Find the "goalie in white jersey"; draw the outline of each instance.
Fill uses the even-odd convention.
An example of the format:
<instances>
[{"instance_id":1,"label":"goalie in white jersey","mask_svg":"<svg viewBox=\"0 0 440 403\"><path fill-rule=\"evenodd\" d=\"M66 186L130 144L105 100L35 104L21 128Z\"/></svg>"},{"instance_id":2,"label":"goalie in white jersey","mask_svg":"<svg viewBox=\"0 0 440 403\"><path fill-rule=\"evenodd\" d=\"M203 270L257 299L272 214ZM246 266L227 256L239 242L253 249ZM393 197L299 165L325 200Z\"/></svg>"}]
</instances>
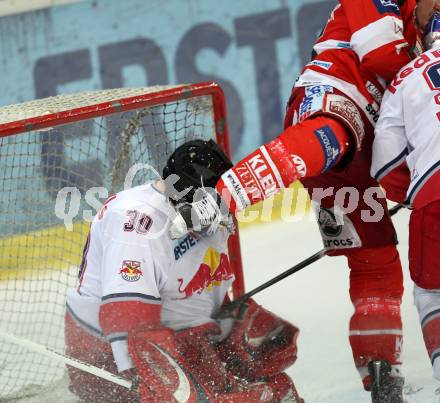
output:
<instances>
[{"instance_id":1,"label":"goalie in white jersey","mask_svg":"<svg viewBox=\"0 0 440 403\"><path fill-rule=\"evenodd\" d=\"M174 217L173 203L168 202L184 193L182 200L193 200L195 189L213 185L231 164L220 148L212 141L194 140L178 148L170 158L164 170L165 181L158 181L123 191L109 198L93 220L81 263L79 286L68 291L65 334L67 354L140 382L138 390L130 391L75 369L69 367L70 389L86 402L113 402L214 401L218 402L269 401L301 401L291 380L283 371L295 361L297 329L251 301L245 316L231 325L231 319L224 324L210 318L221 308L235 275L229 264L226 246L230 228L228 213L202 233L191 233L179 239L172 239L169 234L169 220ZM173 182L173 174L179 174L179 181Z\"/></svg>"},{"instance_id":2,"label":"goalie in white jersey","mask_svg":"<svg viewBox=\"0 0 440 403\"><path fill-rule=\"evenodd\" d=\"M400 203L404 202L413 208L410 219L409 254L409 265L411 276L414 282L414 298L419 314L426 347L434 369L434 377L440 381L440 266L439 261L440 235L440 13L434 13L424 34L425 52L402 69L393 80L384 97L379 119L376 126L373 153L372 175L382 183L387 191L387 197Z\"/></svg>"}]
</instances>

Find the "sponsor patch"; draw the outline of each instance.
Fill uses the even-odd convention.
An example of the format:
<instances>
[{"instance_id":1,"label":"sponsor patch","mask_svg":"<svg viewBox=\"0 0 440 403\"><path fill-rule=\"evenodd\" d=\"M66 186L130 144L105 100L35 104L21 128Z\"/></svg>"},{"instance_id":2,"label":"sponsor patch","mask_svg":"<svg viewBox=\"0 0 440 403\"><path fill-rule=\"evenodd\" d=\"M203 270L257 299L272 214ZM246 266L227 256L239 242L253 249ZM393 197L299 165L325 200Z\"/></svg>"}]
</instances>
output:
<instances>
[{"instance_id":1,"label":"sponsor patch","mask_svg":"<svg viewBox=\"0 0 440 403\"><path fill-rule=\"evenodd\" d=\"M367 81L366 86L367 90L373 97L375 101L379 104L381 103L383 98L383 94L382 91L377 88L374 84L369 81Z\"/></svg>"},{"instance_id":2,"label":"sponsor patch","mask_svg":"<svg viewBox=\"0 0 440 403\"><path fill-rule=\"evenodd\" d=\"M338 48L348 49L352 49L352 47L350 43L351 42L338 42L337 45Z\"/></svg>"},{"instance_id":3,"label":"sponsor patch","mask_svg":"<svg viewBox=\"0 0 440 403\"><path fill-rule=\"evenodd\" d=\"M326 126L321 127L314 132L316 136L320 142L325 156L325 162L324 171L328 170L334 166L340 153L340 149L339 144L333 131L329 126L325 125Z\"/></svg>"},{"instance_id":4,"label":"sponsor patch","mask_svg":"<svg viewBox=\"0 0 440 403\"><path fill-rule=\"evenodd\" d=\"M236 203L239 209L242 210L249 206L250 201L243 186L238 178L232 170L228 171L222 175L222 179L225 184L233 196Z\"/></svg>"},{"instance_id":5,"label":"sponsor patch","mask_svg":"<svg viewBox=\"0 0 440 403\"><path fill-rule=\"evenodd\" d=\"M326 93L333 93L333 87L329 85L318 85L314 86L308 86L305 88L305 92L306 96L310 96L314 95L319 96L319 95L323 96Z\"/></svg>"},{"instance_id":6,"label":"sponsor patch","mask_svg":"<svg viewBox=\"0 0 440 403\"><path fill-rule=\"evenodd\" d=\"M139 261L125 260L122 263L122 267L119 273L124 280L127 281L131 282L135 282L139 280L143 274L142 270L141 269L141 264Z\"/></svg>"},{"instance_id":7,"label":"sponsor patch","mask_svg":"<svg viewBox=\"0 0 440 403\"><path fill-rule=\"evenodd\" d=\"M307 173L307 169L306 165L304 161L300 156L292 154L292 160L298 173L300 176L301 177L305 177Z\"/></svg>"},{"instance_id":8,"label":"sponsor patch","mask_svg":"<svg viewBox=\"0 0 440 403\"><path fill-rule=\"evenodd\" d=\"M377 9L381 14L390 13L400 16L400 9L398 5L396 4L395 0L374 0L374 3Z\"/></svg>"},{"instance_id":9,"label":"sponsor patch","mask_svg":"<svg viewBox=\"0 0 440 403\"><path fill-rule=\"evenodd\" d=\"M333 93L333 87L326 85L318 85L314 86L309 86L305 87L305 96L302 101L299 107L299 114L298 121L300 122L318 111L322 110L324 101L325 93Z\"/></svg>"},{"instance_id":10,"label":"sponsor patch","mask_svg":"<svg viewBox=\"0 0 440 403\"><path fill-rule=\"evenodd\" d=\"M306 65L309 66L314 66L322 68L326 70L329 70L333 64L334 63L329 62L314 60L316 61L312 61Z\"/></svg>"},{"instance_id":11,"label":"sponsor patch","mask_svg":"<svg viewBox=\"0 0 440 403\"><path fill-rule=\"evenodd\" d=\"M325 248L330 250L351 248L363 246L362 245L360 238L352 222L348 216L342 213L335 213L335 208L325 208L316 203L313 203L313 207L317 216L319 227Z\"/></svg>"},{"instance_id":12,"label":"sponsor patch","mask_svg":"<svg viewBox=\"0 0 440 403\"><path fill-rule=\"evenodd\" d=\"M177 244L174 248L174 254L176 262L178 260L196 245L201 240L196 238L190 234L188 234L182 239L176 240Z\"/></svg>"},{"instance_id":13,"label":"sponsor patch","mask_svg":"<svg viewBox=\"0 0 440 403\"><path fill-rule=\"evenodd\" d=\"M318 222L322 233L327 236L332 237L336 237L341 234L342 230L342 223L338 225L335 215L332 210L321 207L318 214Z\"/></svg>"},{"instance_id":14,"label":"sponsor patch","mask_svg":"<svg viewBox=\"0 0 440 403\"><path fill-rule=\"evenodd\" d=\"M333 94L329 94L326 98L326 102L325 106L324 111L338 116L343 119L356 137L357 147L360 148L363 138L365 134L364 129L364 125L360 113L352 101L345 97L339 95Z\"/></svg>"}]
</instances>

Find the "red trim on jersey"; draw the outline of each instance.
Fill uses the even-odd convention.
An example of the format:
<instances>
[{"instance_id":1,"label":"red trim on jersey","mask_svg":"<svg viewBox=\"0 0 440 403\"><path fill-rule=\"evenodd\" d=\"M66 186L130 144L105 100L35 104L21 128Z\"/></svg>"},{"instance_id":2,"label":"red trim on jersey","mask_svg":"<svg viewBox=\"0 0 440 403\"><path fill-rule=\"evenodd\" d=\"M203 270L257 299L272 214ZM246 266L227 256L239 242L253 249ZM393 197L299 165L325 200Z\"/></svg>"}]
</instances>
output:
<instances>
[{"instance_id":1,"label":"red trim on jersey","mask_svg":"<svg viewBox=\"0 0 440 403\"><path fill-rule=\"evenodd\" d=\"M100 324L104 334L107 335L118 332L128 332L141 325L160 325L160 318L161 304L152 304L136 301L122 301L120 302L112 302L101 305L99 315Z\"/></svg>"},{"instance_id":2,"label":"red trim on jersey","mask_svg":"<svg viewBox=\"0 0 440 403\"><path fill-rule=\"evenodd\" d=\"M426 348L431 359L434 351L440 348L440 318L438 317L431 320L425 324L422 328L423 336Z\"/></svg>"},{"instance_id":3,"label":"red trim on jersey","mask_svg":"<svg viewBox=\"0 0 440 403\"><path fill-rule=\"evenodd\" d=\"M89 233L87 238L85 250L83 254L81 265L80 267L81 273L77 290L78 293L81 294L80 290L85 272L87 267L87 255L89 251L91 238L91 232L89 229Z\"/></svg>"},{"instance_id":4,"label":"red trim on jersey","mask_svg":"<svg viewBox=\"0 0 440 403\"><path fill-rule=\"evenodd\" d=\"M436 201L440 201L440 171L438 171L428 179L428 180L421 188L418 192L412 204L413 208L419 209L431 203Z\"/></svg>"},{"instance_id":5,"label":"red trim on jersey","mask_svg":"<svg viewBox=\"0 0 440 403\"><path fill-rule=\"evenodd\" d=\"M406 163L402 163L386 175L380 180L380 184L385 190L387 199L391 200L398 203L402 203L405 201L408 188L410 184L410 173Z\"/></svg>"}]
</instances>

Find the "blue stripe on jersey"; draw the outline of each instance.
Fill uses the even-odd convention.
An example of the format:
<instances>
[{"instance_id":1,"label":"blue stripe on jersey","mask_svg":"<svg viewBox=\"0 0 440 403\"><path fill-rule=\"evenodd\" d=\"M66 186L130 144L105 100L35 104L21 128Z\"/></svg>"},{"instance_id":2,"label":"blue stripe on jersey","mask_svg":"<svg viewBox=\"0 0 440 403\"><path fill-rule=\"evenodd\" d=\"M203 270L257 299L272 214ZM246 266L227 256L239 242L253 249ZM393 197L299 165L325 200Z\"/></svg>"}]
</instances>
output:
<instances>
[{"instance_id":1,"label":"blue stripe on jersey","mask_svg":"<svg viewBox=\"0 0 440 403\"><path fill-rule=\"evenodd\" d=\"M103 302L106 301L115 299L117 300L124 299L125 301L132 300L137 300L142 299L140 300L157 301L161 301L161 298L150 295L139 293L131 293L125 292L127 293L119 293L109 294L102 297L101 299Z\"/></svg>"},{"instance_id":2,"label":"blue stripe on jersey","mask_svg":"<svg viewBox=\"0 0 440 403\"><path fill-rule=\"evenodd\" d=\"M98 329L87 323L81 319L75 314L70 306L66 302L66 309L70 315L71 315L75 322L76 322L82 327L86 329L91 333L95 335L95 336L104 337L103 333Z\"/></svg>"},{"instance_id":3,"label":"blue stripe on jersey","mask_svg":"<svg viewBox=\"0 0 440 403\"><path fill-rule=\"evenodd\" d=\"M422 176L416 183L409 194L407 200L404 202L407 203L408 201L408 204L412 203L416 195L416 194L429 178L439 169L440 169L440 161L438 161L425 172Z\"/></svg>"},{"instance_id":4,"label":"blue stripe on jersey","mask_svg":"<svg viewBox=\"0 0 440 403\"><path fill-rule=\"evenodd\" d=\"M421 326L424 327L427 322L435 317L440 316L440 309L435 309L437 310L432 311L425 316L421 321Z\"/></svg>"},{"instance_id":5,"label":"blue stripe on jersey","mask_svg":"<svg viewBox=\"0 0 440 403\"><path fill-rule=\"evenodd\" d=\"M374 0L375 5L380 14L391 13L400 16L400 9L398 5L399 4L396 4L395 0Z\"/></svg>"},{"instance_id":6,"label":"blue stripe on jersey","mask_svg":"<svg viewBox=\"0 0 440 403\"><path fill-rule=\"evenodd\" d=\"M128 340L128 332L116 332L118 333L113 333L109 334L106 338L109 343L111 343L119 341L124 341Z\"/></svg>"},{"instance_id":7,"label":"blue stripe on jersey","mask_svg":"<svg viewBox=\"0 0 440 403\"><path fill-rule=\"evenodd\" d=\"M380 169L378 171L374 177L377 180L381 179L384 176L390 171L396 167L402 162L404 158L408 153L408 149L406 147L399 155L385 165Z\"/></svg>"}]
</instances>

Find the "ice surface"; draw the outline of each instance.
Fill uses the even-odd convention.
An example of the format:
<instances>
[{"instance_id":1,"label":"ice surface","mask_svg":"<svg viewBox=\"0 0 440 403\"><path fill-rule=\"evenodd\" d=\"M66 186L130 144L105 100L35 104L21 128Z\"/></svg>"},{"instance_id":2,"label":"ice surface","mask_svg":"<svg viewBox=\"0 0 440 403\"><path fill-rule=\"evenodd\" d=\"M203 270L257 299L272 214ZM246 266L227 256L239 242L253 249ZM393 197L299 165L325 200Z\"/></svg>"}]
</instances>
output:
<instances>
[{"instance_id":1,"label":"ice surface","mask_svg":"<svg viewBox=\"0 0 440 403\"><path fill-rule=\"evenodd\" d=\"M317 262L258 295L255 299L261 304L293 322L300 328L298 360L288 372L292 377L302 397L309 403L363 403L371 402L370 396L362 390L360 380L353 363L348 338L348 322L353 310L349 298L348 268L344 257L325 257ZM256 227L247 228L241 232L246 289L249 290L311 255L322 247L316 223L306 220L290 223L278 222ZM418 393L406 396L409 403L439 403L440 399L435 394L435 390L440 384L433 379L431 366L424 346L416 309L412 301L412 282L408 275L407 252L408 237L407 232L409 213L401 210L394 218L400 243L399 248L405 272L405 292L403 306L404 341L403 348L403 371L410 388L416 390L423 387Z\"/></svg>"},{"instance_id":2,"label":"ice surface","mask_svg":"<svg viewBox=\"0 0 440 403\"><path fill-rule=\"evenodd\" d=\"M298 361L288 372L293 378L300 393L308 403L367 403L371 401L369 395L362 390L359 378L353 364L348 339L348 323L352 310L348 293L348 271L345 258L325 258L258 295L255 299L264 306L296 324L300 329ZM248 291L321 249L321 243L315 222L306 219L299 222L278 222L245 228L241 231L242 249L244 262L246 287ZM407 270L407 232L408 212L404 211L397 214L394 219L400 239L400 250L405 269L405 293L403 305L404 339L403 353L404 371L410 389L415 390L422 388L419 392L407 396L408 403L439 403L439 397L435 395L435 389L440 386L432 377L431 366L424 347L416 310L412 303L412 286ZM22 403L59 402L70 403L76 401L67 391L65 382L61 381L35 396L17 400Z\"/></svg>"}]
</instances>

